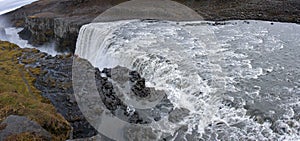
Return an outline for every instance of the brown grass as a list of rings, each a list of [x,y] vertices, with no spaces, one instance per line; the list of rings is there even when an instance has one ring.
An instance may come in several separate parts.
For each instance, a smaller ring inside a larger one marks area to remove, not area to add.
[[[46,99],[41,96],[41,92],[36,89],[34,86],[35,77],[30,76],[30,72],[34,74],[40,73],[40,68],[26,68],[18,62],[20,56],[22,56],[22,52],[29,49],[20,49],[17,45],[6,42],[0,41],[0,121],[3,121],[7,116],[12,115],[16,115],[25,116],[34,121],[38,123],[52,135],[53,140],[65,140],[68,138],[70,130],[70,125],[61,115],[57,113],[53,105],[49,104],[49,100]],[[25,133],[21,135],[15,135],[16,139],[21,139],[24,135],[24,139],[32,136]],[[21,62],[31,62],[36,60],[30,58],[28,60],[24,60]],[[32,49],[31,52],[37,52],[36,50]],[[12,135],[11,139],[15,138]]]

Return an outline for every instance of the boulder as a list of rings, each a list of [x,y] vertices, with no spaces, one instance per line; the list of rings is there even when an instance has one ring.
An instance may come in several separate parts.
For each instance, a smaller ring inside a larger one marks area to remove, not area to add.
[[[181,121],[183,121],[184,118],[188,116],[190,111],[189,110],[184,108],[180,108],[180,109],[177,108],[175,109],[169,113],[169,115],[168,120],[173,123],[177,123]]]
[[[51,134],[48,132],[37,123],[25,117],[21,116],[14,115],[10,115],[1,123],[0,128],[1,126],[0,133],[0,141],[4,140],[8,137],[13,138],[12,136],[17,136],[20,134],[25,133],[29,133],[33,135],[34,137],[38,137],[40,139],[47,140],[51,140]]]

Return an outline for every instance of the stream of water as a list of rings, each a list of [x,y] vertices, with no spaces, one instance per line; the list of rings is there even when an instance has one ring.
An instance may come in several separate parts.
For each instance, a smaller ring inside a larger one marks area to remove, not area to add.
[[[184,140],[189,140],[187,134],[197,136],[192,139],[215,140],[300,140],[300,134],[300,64],[300,25],[289,23],[274,23],[263,21],[230,21],[215,25],[214,22],[178,22],[143,20],[131,20],[106,23],[93,23],[83,26],[80,31],[75,54],[90,61],[95,67],[104,68],[110,68],[119,65],[138,71],[147,81],[146,85],[166,92],[169,99],[176,108],[188,109],[189,115],[177,123],[169,123],[167,115],[163,121],[163,126],[151,125],[152,130],[156,132],[157,139],[161,139],[164,134],[173,134],[173,140],[179,139],[182,135]],[[185,126],[189,129],[180,135],[177,131],[181,126]]]

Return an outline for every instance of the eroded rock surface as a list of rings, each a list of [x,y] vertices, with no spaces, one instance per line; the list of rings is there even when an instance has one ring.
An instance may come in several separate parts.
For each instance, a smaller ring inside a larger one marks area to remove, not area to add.
[[[28,5],[7,14],[3,18],[7,19],[12,22],[13,25],[17,27],[24,27],[24,31],[20,32],[21,37],[28,40],[33,45],[39,46],[45,43],[54,42],[57,44],[57,50],[63,52],[65,51],[74,52],[75,48],[76,41],[79,30],[82,25],[89,23],[96,17],[101,13],[108,9],[117,4],[126,1],[124,0],[63,0],[41,0]]]
[[[26,64],[32,64],[36,62],[37,58],[43,58],[43,56],[47,56],[34,49],[20,49],[17,45],[6,42],[0,41],[0,87],[0,120],[1,122],[5,119],[11,115],[18,115],[26,117],[31,120],[37,123],[48,132],[51,134],[51,140],[65,140],[69,138],[71,127],[69,123],[56,111],[55,107],[51,104],[49,100],[41,96],[41,91],[34,87],[35,80],[35,75],[40,74],[40,68],[37,66],[31,66]],[[38,135],[34,135],[28,132],[23,133],[11,135],[9,140],[23,140],[27,138],[34,140],[39,140],[43,138]],[[25,54],[36,54],[32,55],[21,56]],[[5,126],[1,126],[1,128],[5,128]]]
[[[0,125],[1,126],[0,133],[0,139],[1,141],[6,139],[13,135],[21,134],[24,133],[28,133],[41,139],[44,140],[50,141],[51,139],[51,134],[48,132],[37,123],[25,117],[21,116],[13,115],[9,115]]]
[[[112,114],[125,122],[136,124],[149,124],[153,122],[161,120],[161,115],[166,115],[173,110],[173,106],[167,98],[166,94],[162,91],[155,90],[154,88],[150,88],[145,85],[145,79],[140,76],[136,71],[132,71],[124,67],[107,68],[101,71],[89,64],[88,67],[93,70],[94,70],[95,80],[97,86],[98,94],[101,98],[105,106]],[[74,95],[72,80],[72,73],[74,56],[68,55],[61,55],[53,57],[39,51],[31,52],[30,49],[25,49],[29,51],[25,51],[19,58],[20,63],[24,65],[27,69],[34,68],[40,68],[40,73],[31,73],[36,78],[35,83],[36,88],[42,92],[41,95],[46,98],[49,99],[59,113],[70,123],[73,128],[73,132],[71,135],[71,139],[88,138],[96,135],[99,133],[87,121],[85,115],[82,114],[81,110],[78,106],[77,100]],[[124,100],[124,95],[135,98],[134,100],[142,102],[146,101],[153,102],[159,97],[163,98],[152,107],[146,109],[142,108],[138,108],[132,109],[131,101]],[[80,59],[84,62],[89,63],[82,59]],[[124,89],[128,87],[130,89]]]
[[[4,18],[8,18],[16,27],[24,27],[24,31],[20,33],[21,37],[29,40],[31,44],[40,45],[50,42],[56,42],[58,51],[69,51],[74,52],[76,41],[80,27],[83,25],[91,22],[99,15],[108,9],[127,0],[41,0],[4,15]],[[195,11],[206,20],[220,21],[221,20],[243,20],[248,19],[265,20],[300,23],[300,1],[296,0],[251,0],[247,1],[241,0],[228,1],[224,0],[175,0],[175,1],[186,5]],[[126,15],[129,17],[136,15],[136,12],[132,15]],[[113,17],[110,13],[107,17]],[[125,17],[121,15],[115,15],[119,17]],[[111,20],[106,18],[104,21]],[[101,18],[97,21],[103,21]],[[168,13],[172,15],[174,13]]]

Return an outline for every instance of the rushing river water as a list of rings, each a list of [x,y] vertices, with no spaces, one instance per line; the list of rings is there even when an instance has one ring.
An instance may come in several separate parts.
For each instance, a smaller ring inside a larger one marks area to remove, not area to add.
[[[147,85],[166,92],[169,99],[175,108],[187,109],[188,115],[176,123],[170,123],[166,114],[159,125],[150,125],[156,140],[162,139],[165,134],[172,134],[171,140],[196,140],[200,139],[207,140],[300,140],[300,39],[300,25],[289,23],[274,23],[262,21],[230,21],[220,24],[212,22],[176,22],[144,20],[131,20],[107,23],[93,23],[83,26],[80,31],[75,54],[90,61],[96,67],[100,68],[122,66],[138,71],[147,81]],[[189,128],[182,133],[177,130],[183,126]],[[121,138],[106,134],[109,138],[116,139]]]
[[[94,66],[102,68],[120,65],[136,70],[146,78],[147,85],[166,92],[174,107],[187,109],[190,113],[178,123],[170,123],[166,114],[159,124],[150,125],[155,135],[153,140],[159,140],[166,134],[171,134],[170,140],[215,140],[219,139],[224,140],[300,140],[300,29],[300,25],[289,23],[273,23],[262,21],[229,21],[224,24],[215,25],[211,22],[202,22],[182,23],[155,21],[145,21],[134,20],[109,23],[95,23],[86,25],[81,29],[77,44],[76,55],[89,60]],[[20,39],[17,34],[22,29],[5,28],[5,36],[0,36],[1,40],[6,40],[17,44],[21,47],[33,47],[25,41]],[[36,0],[0,0],[0,15],[24,5],[31,3]],[[43,51],[55,55],[54,45],[50,43],[50,47],[39,47]],[[141,136],[135,138],[141,140],[148,136],[148,132],[144,132]],[[183,126],[187,126],[187,131],[181,132],[177,131]],[[106,134],[109,138],[124,138],[112,135]]]
[[[18,34],[21,30],[22,32],[22,28],[7,27],[5,28],[4,29],[5,34],[0,34],[0,40],[5,41],[7,41],[15,44],[22,48],[35,48],[50,55],[54,56],[58,54],[61,54],[56,51],[55,50],[55,43],[48,43],[38,47],[33,46],[27,43],[29,42],[26,40],[21,39]]]
[[[53,56],[60,54],[55,51],[55,44],[53,43],[48,43],[44,45],[39,47],[35,47],[29,44],[28,45],[28,41],[24,40],[19,37],[18,32],[22,31],[22,28],[18,28],[10,27],[7,25],[7,23],[6,19],[0,18],[0,40],[4,41],[8,41],[17,45],[22,48],[36,48],[43,52],[45,52]],[[31,3],[36,1],[38,0],[0,0],[0,15],[14,10],[23,6]]]

